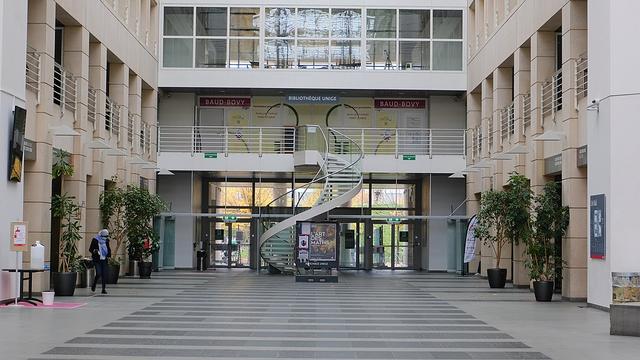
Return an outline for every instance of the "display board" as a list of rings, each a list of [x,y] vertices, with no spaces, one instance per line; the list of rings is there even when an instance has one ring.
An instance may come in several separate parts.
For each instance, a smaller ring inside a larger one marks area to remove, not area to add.
[[[305,222],[296,222],[296,266],[303,268],[333,268],[337,267],[338,230],[338,224],[334,222]]]
[[[606,255],[606,198],[604,194],[599,194],[590,196],[590,258],[604,260]]]

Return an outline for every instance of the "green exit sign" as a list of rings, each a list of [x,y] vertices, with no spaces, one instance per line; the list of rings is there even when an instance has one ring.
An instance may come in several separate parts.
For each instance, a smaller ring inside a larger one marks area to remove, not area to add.
[[[237,217],[235,216],[224,216],[223,218],[224,222],[228,223],[232,222],[236,222],[237,221]]]
[[[403,160],[416,160],[416,155],[414,154],[407,154],[403,155]]]
[[[392,224],[396,224],[401,222],[401,218],[397,217],[393,217],[391,218],[387,218],[387,223]]]
[[[209,159],[216,158],[218,157],[218,153],[214,152],[205,152],[204,154],[204,158]]]

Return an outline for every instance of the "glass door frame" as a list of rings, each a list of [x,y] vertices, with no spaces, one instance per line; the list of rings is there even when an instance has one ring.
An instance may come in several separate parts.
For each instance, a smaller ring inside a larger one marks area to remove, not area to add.
[[[400,246],[399,233],[401,225],[407,225],[416,227],[420,225],[418,221],[408,220],[402,221],[398,223],[390,223],[380,220],[372,220],[372,226],[374,232],[377,225],[384,225],[390,226],[391,229],[390,234],[391,234],[390,245],[384,246],[384,237],[380,246],[383,248],[390,247],[390,266],[387,266],[385,261],[383,266],[372,266],[373,269],[387,270],[415,270],[415,265],[414,256],[416,256],[414,247],[415,247],[414,241],[416,238],[415,234],[413,239],[409,238],[406,246]],[[397,266],[397,250],[400,248],[405,248],[413,253],[406,266]],[[371,251],[375,256],[375,249],[372,240],[370,246],[372,247]],[[373,234],[371,234],[372,239],[373,239]]]

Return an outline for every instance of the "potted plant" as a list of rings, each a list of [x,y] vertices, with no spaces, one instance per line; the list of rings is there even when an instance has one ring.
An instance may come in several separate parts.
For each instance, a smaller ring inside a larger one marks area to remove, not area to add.
[[[491,248],[496,260],[495,267],[487,269],[487,277],[491,288],[504,288],[506,283],[507,269],[500,267],[501,260],[504,248],[507,244],[517,244],[528,239],[531,233],[530,218],[531,191],[528,179],[524,176],[513,172],[510,176],[506,189],[502,191],[491,190],[482,194],[480,210],[477,216],[478,221],[475,230],[476,237],[482,240],[484,244]]]
[[[113,242],[112,251],[113,256],[108,261],[109,270],[108,283],[113,284],[117,283],[120,270],[120,257],[117,256],[126,237],[126,228],[124,219],[125,213],[125,191],[122,187],[112,186],[107,188],[100,194],[99,205],[101,213],[101,221],[102,227],[108,229]],[[117,183],[117,177],[112,179],[113,183]]]
[[[153,217],[157,215],[167,207],[157,194],[152,194],[146,189],[130,185],[126,188],[125,199],[125,223],[127,234],[127,250],[130,259],[139,261],[140,277],[150,276],[151,262],[145,262],[150,259],[150,255],[159,247],[157,237],[153,230],[152,223]]]
[[[60,235],[58,252],[59,260],[57,272],[52,272],[52,281],[55,294],[59,296],[73,296],[77,279],[77,272],[82,270],[81,258],[78,254],[78,250],[77,245],[81,238],[80,225],[80,206],[75,203],[75,198],[65,193],[61,195],[55,195],[52,199],[51,209],[53,216],[60,219],[61,234]]]
[[[529,271],[529,275],[533,282],[534,293],[537,301],[551,301],[553,294],[556,274],[560,273],[564,264],[555,242],[565,236],[569,223],[569,208],[562,205],[559,186],[556,182],[549,182],[544,187],[543,192],[534,198],[534,209],[533,232],[526,244],[527,259],[525,263]]]

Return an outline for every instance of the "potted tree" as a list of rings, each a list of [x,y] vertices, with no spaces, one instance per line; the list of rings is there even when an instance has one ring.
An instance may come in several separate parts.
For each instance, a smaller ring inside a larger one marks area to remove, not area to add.
[[[52,272],[52,281],[55,294],[59,296],[73,296],[77,279],[77,272],[81,270],[81,258],[78,254],[78,250],[77,245],[81,238],[80,228],[80,206],[75,203],[75,198],[65,193],[61,195],[55,195],[52,199],[51,209],[53,216],[60,219],[61,234],[60,234],[58,254],[59,259],[57,272]]]
[[[51,210],[53,218],[59,220],[60,232],[58,243],[58,270],[52,273],[52,285],[56,294],[60,296],[71,296],[74,294],[78,271],[81,271],[82,265],[78,251],[77,245],[81,238],[81,227],[80,225],[81,213],[80,205],[76,204],[74,197],[66,193],[54,195],[51,200]],[[61,179],[66,176],[72,176],[74,172],[69,153],[60,149],[55,149],[53,158],[52,175],[54,179]]]
[[[533,287],[536,301],[551,301],[553,294],[556,274],[561,273],[564,264],[555,242],[565,236],[570,221],[569,208],[562,205],[559,186],[556,182],[549,182],[544,187],[543,192],[534,198],[534,209],[533,232],[526,244],[527,259],[525,263],[529,271],[529,275],[533,282]]]
[[[151,262],[145,260],[149,260],[150,256],[158,247],[157,237],[153,230],[152,223],[153,217],[157,215],[167,207],[157,194],[152,194],[146,189],[130,185],[126,188],[125,199],[125,223],[127,235],[127,249],[130,260],[137,260],[139,263],[139,270],[141,278],[146,277],[150,277],[151,267]]]
[[[102,227],[109,230],[111,239],[114,241],[114,246],[112,246],[112,252],[113,256],[109,258],[109,274],[107,282],[111,284],[117,284],[121,264],[118,256],[120,249],[126,237],[126,228],[124,219],[125,213],[125,191],[122,187],[118,187],[114,185],[106,188],[100,195],[99,204],[101,215],[101,221]],[[115,176],[112,180],[115,185],[118,182]]]
[[[528,239],[531,233],[530,216],[531,192],[528,179],[524,176],[514,172],[510,176],[506,189],[502,191],[491,190],[482,194],[480,210],[477,216],[478,220],[475,230],[476,237],[482,240],[484,244],[491,248],[495,258],[495,268],[487,268],[487,277],[491,288],[504,288],[506,283],[507,269],[500,267],[501,260],[504,248],[507,244],[517,244]]]

